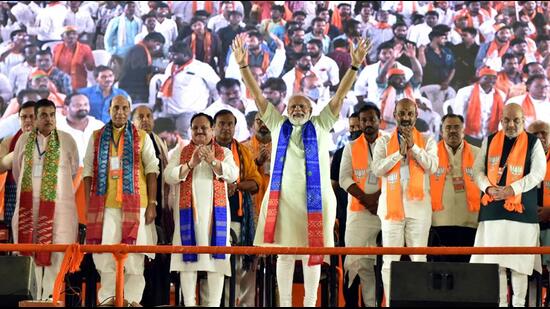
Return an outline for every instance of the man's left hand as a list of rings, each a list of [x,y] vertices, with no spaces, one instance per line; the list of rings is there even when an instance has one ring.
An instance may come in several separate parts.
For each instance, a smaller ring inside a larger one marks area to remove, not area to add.
[[[146,225],[153,223],[156,217],[156,205],[153,203],[149,203],[146,209],[145,215]]]
[[[499,201],[500,200],[504,200],[515,195],[515,194],[511,186],[507,186],[505,187],[500,187],[496,194],[494,196],[495,200]]]
[[[352,65],[355,66],[360,66],[363,62],[365,58],[365,57],[372,47],[369,40],[365,39],[361,39],[358,43],[356,48],[352,42],[350,42],[350,53],[352,60]]]

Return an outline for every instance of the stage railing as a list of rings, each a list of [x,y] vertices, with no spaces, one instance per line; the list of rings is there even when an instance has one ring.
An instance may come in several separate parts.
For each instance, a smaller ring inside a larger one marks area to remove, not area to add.
[[[123,296],[124,286],[124,264],[128,254],[133,253],[150,253],[169,254],[173,253],[218,254],[253,255],[306,255],[311,254],[320,255],[454,255],[491,254],[505,254],[509,255],[526,254],[550,254],[550,246],[546,247],[330,247],[311,248],[297,247],[243,247],[239,246],[231,247],[195,246],[173,246],[169,245],[159,246],[144,246],[119,244],[115,245],[95,245],[61,244],[42,245],[36,244],[0,244],[0,251],[35,252],[65,252],[64,259],[54,287],[53,303],[57,304],[60,297],[63,282],[66,274],[78,270],[83,257],[84,253],[112,253],[116,261],[116,283],[115,306],[122,307],[124,300]]]

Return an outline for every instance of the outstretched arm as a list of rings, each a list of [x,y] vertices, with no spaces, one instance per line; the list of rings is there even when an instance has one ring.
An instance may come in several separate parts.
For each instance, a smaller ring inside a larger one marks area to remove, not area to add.
[[[250,92],[254,100],[259,111],[260,115],[263,115],[267,108],[268,103],[266,99],[263,95],[259,85],[254,78],[250,69],[248,65],[248,51],[246,50],[244,42],[247,34],[239,34],[234,40],[232,45],[232,49],[233,55],[240,68],[241,73],[244,83],[246,87]]]
[[[352,67],[347,71],[342,80],[334,96],[329,103],[331,110],[334,115],[338,115],[342,107],[344,98],[350,90],[357,77],[357,70],[352,68],[358,68],[364,60],[366,55],[369,51],[371,47],[370,43],[367,39],[362,39],[358,42],[357,47],[353,47],[353,43],[350,43],[350,52],[352,60]]]

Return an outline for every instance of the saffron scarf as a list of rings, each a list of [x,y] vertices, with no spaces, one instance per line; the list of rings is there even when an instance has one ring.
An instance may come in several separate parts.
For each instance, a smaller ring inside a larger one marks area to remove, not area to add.
[[[550,152],[549,152],[546,157],[547,157],[546,172],[543,182],[543,201],[542,206],[545,207],[550,207]]]
[[[401,166],[400,160],[386,175],[386,187],[387,209],[386,220],[390,220],[399,221],[405,218],[402,193],[400,170]],[[424,177],[425,173],[423,169],[415,159],[408,155],[409,161],[409,173],[410,177],[407,188],[406,197],[408,201],[419,201],[424,199]],[[399,151],[398,133],[396,128],[391,136],[387,148],[386,155],[389,156]],[[413,139],[415,144],[424,149],[425,147],[425,141],[421,134],[415,129],[413,129]]]
[[[121,242],[125,244],[135,244],[140,222],[140,201],[139,172],[141,164],[141,153],[139,136],[138,131],[132,123],[128,121],[120,139],[118,147],[119,153],[122,151],[120,159],[122,176],[118,178],[116,200],[122,202],[122,238]],[[111,143],[113,139],[113,125],[111,120],[94,136],[94,170],[92,180],[92,189],[90,197],[90,206],[88,210],[87,241],[88,244],[101,244],[102,240],[103,224],[103,218],[108,186],[108,178],[111,177],[109,167]]]
[[[524,113],[525,118],[535,120],[537,119],[536,114],[535,108],[533,104],[532,100],[529,94],[526,94],[524,99],[521,105]]]
[[[506,186],[508,186],[512,183],[519,180],[523,177],[526,156],[525,154],[528,144],[528,138],[527,133],[523,132],[516,138],[503,169],[506,169]],[[487,178],[492,186],[497,186],[500,181],[499,171],[504,142],[505,134],[503,130],[500,130],[493,138],[488,148],[487,155]],[[514,212],[523,213],[522,195],[521,193],[505,200],[504,207],[508,212]],[[484,194],[481,200],[481,202],[484,206],[493,201],[493,198],[487,194]]]
[[[351,146],[352,170],[353,168],[352,178],[362,191],[364,190],[367,180],[368,176],[367,171],[369,164],[369,156],[370,146],[366,139],[365,135],[363,134],[352,142]],[[355,212],[365,210],[365,208],[356,197],[352,197],[351,210]],[[378,138],[380,135],[378,133]],[[380,180],[379,183],[380,186]]]
[[[204,57],[203,62],[208,63],[208,64],[211,62],[212,58],[212,34],[207,30],[205,30],[204,36],[202,40],[203,42],[203,47]],[[196,34],[193,32],[191,35],[191,44],[190,44],[193,55],[196,59],[197,51],[197,46],[196,42],[197,38]]]
[[[184,70],[193,60],[194,59],[190,59],[184,64],[180,66],[175,64],[176,63],[172,62],[172,66],[171,68],[170,75],[165,81],[162,85],[160,91],[164,97],[172,97],[173,95],[173,87],[175,76]]]
[[[502,46],[498,48],[497,41],[496,37],[490,44],[487,51],[486,56],[486,58],[496,58],[494,57],[502,58],[508,49],[510,44],[511,43],[507,42]]]
[[[211,1],[192,1],[192,11],[194,16],[198,8],[198,2],[203,2],[203,10],[207,11],[210,15],[211,14],[214,12],[213,9],[213,2]]]
[[[397,93],[395,87],[388,85],[384,91],[381,96],[381,113],[382,117],[380,125],[380,129],[386,129],[388,125],[388,122],[394,120],[393,112],[395,107]],[[413,89],[408,83],[404,90],[404,94],[406,98],[410,99],[413,101],[415,101]]]
[[[439,164],[436,173],[430,176],[430,180],[432,208],[433,211],[440,211],[444,209],[442,201],[446,177],[447,173],[452,171],[449,162],[449,156],[443,140],[438,143],[438,152]],[[474,155],[471,149],[471,145],[464,141],[464,144],[462,154],[462,167],[464,187],[466,193],[467,207],[470,212],[478,212],[480,205],[480,191],[473,179],[473,167],[475,159]]]
[[[398,13],[403,13],[404,6],[404,2],[406,1],[398,1],[396,9],[397,14]],[[412,3],[412,13],[413,13],[417,12],[418,8],[417,7],[417,1],[411,1]]]
[[[40,191],[40,196],[36,237],[38,244],[52,244],[53,234],[54,217],[56,204],[57,192],[58,170],[60,158],[60,144],[57,130],[54,129],[46,144],[42,171]],[[33,155],[35,150],[38,146],[37,137],[37,129],[31,131],[25,144],[23,164],[24,164],[23,175],[21,182],[19,219],[18,234],[18,243],[33,243],[33,236],[35,232],[33,216]],[[51,252],[36,252],[35,257],[36,265],[41,266],[47,266],[51,265]],[[24,255],[30,255],[33,253],[21,253]],[[37,151],[41,152],[38,147]]]
[[[73,53],[71,58],[70,71],[70,75],[73,80],[73,86],[75,80],[78,73],[77,72],[79,64],[83,66],[83,61],[81,52],[82,44],[76,41],[76,47]],[[54,66],[59,68],[61,56],[66,47],[65,43],[57,45],[54,54]]]
[[[193,200],[193,171],[190,171],[184,181],[180,183],[179,205],[180,219],[180,230],[181,242],[183,246],[196,246],[196,240],[194,227],[197,214]],[[212,215],[213,215],[211,227],[211,246],[226,246],[227,240],[227,194],[225,181],[213,175],[213,208]],[[182,149],[180,157],[180,163],[184,164],[190,161],[196,146],[192,142]],[[216,143],[212,142],[216,159],[220,161],[224,161],[224,153],[223,148]],[[183,262],[198,262],[198,254],[183,254]],[[225,259],[225,254],[212,254],[213,259]]]
[[[323,232],[323,214],[319,160],[319,156],[316,131],[312,122],[308,121],[303,125],[302,138],[304,146],[306,171],[306,196],[308,225],[308,239],[309,247],[324,247]],[[293,129],[293,127],[288,119],[282,124],[278,141],[269,195],[267,215],[264,232],[264,242],[269,243],[273,243],[275,239],[275,231],[277,220],[283,173],[287,150]],[[310,255],[308,262],[308,266],[319,265],[323,262],[323,255]],[[293,194],[289,192],[285,194]]]
[[[481,131],[481,112],[480,87],[479,83],[475,83],[468,105],[468,108],[466,118],[467,125],[465,129],[464,133],[471,136],[477,136]],[[488,126],[488,132],[492,133],[498,130],[499,121],[502,116],[504,105],[503,99],[498,92],[497,89],[493,89],[494,92],[492,106]],[[483,102],[486,104],[489,102]]]
[[[147,65],[150,67],[152,64],[152,57],[150,52],[147,47],[143,42],[144,41],[140,41],[140,42],[136,44],[139,45],[143,48],[145,53],[146,53],[147,61]]]

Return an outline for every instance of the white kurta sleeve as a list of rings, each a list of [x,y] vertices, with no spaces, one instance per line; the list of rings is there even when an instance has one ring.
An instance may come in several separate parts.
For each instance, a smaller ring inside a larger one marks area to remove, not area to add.
[[[93,177],[94,149],[94,135],[93,133],[88,142],[88,144],[84,158],[83,165],[84,163],[83,173],[82,178],[88,177]]]
[[[422,167],[426,173],[432,174],[436,171],[438,166],[437,145],[432,137],[427,137],[425,149],[422,148],[415,144],[411,149],[414,158]]]
[[[386,157],[386,151],[387,143],[389,142],[391,135],[386,135],[388,136],[383,136],[378,139],[376,144],[374,148],[373,158],[371,167],[374,174],[378,177],[382,177],[396,165],[403,157],[398,151]]]
[[[532,189],[543,181],[546,171],[546,159],[543,147],[540,141],[541,140],[537,140],[533,148],[530,159],[531,161],[531,165],[530,172],[521,179],[510,184],[515,194],[517,195],[521,193],[526,192]]]
[[[350,186],[356,182],[353,179],[352,157],[351,146],[351,142],[345,146],[343,151],[342,158],[340,165],[339,178],[339,184],[341,188],[347,191]]]
[[[228,183],[232,183],[236,181],[238,179],[239,175],[239,168],[236,164],[233,158],[233,154],[232,154],[231,150],[224,148],[224,159],[221,163],[222,175],[215,175],[219,178],[225,179],[224,180]]]
[[[477,185],[482,192],[486,192],[486,189],[491,186],[491,184],[488,179],[486,174],[486,170],[485,161],[487,153],[487,139],[485,138],[482,143],[481,149],[479,151],[474,164],[474,179]]]
[[[171,156],[167,165],[164,171],[164,179],[167,184],[171,185],[175,185],[182,181],[184,181],[187,176],[187,174],[184,175],[184,178],[181,178],[180,175],[182,165],[180,163],[180,159],[182,148],[181,144],[178,145]]]
[[[143,146],[141,150],[141,159],[143,164],[144,170],[144,175],[147,175],[153,173],[158,176],[159,172],[159,161],[155,154],[154,146],[149,135],[145,134],[143,142]]]
[[[68,134],[66,134],[64,140],[68,143],[63,147],[62,151],[67,152],[68,152],[69,156],[71,170],[71,174],[74,178],[78,172],[80,159],[79,157],[78,148],[74,139]]]
[[[286,61],[286,53],[285,49],[276,49],[276,50],[268,68],[266,74],[269,77],[279,77],[282,72],[284,68],[284,64]]]
[[[261,118],[264,123],[269,129],[271,132],[278,131],[280,128],[281,123],[284,121],[284,118],[279,111],[275,109],[271,103],[268,103],[265,111],[261,117]]]
[[[26,142],[29,135],[29,133],[24,133],[26,134],[21,135],[18,141],[17,142],[13,152],[14,156],[13,164],[12,169],[13,176],[16,181],[19,181],[19,175],[20,173],[23,169],[22,164],[24,159],[23,154]]]

